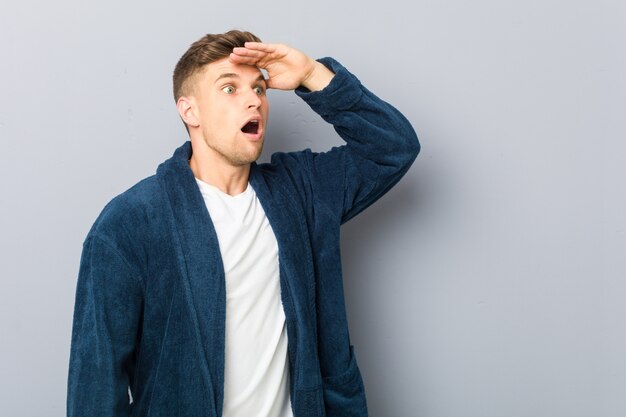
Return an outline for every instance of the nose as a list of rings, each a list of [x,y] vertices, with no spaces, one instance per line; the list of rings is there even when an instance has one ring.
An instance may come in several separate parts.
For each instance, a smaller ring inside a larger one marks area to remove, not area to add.
[[[249,108],[258,108],[261,106],[262,102],[261,98],[254,89],[249,89],[249,93],[246,97],[246,101],[248,109]]]

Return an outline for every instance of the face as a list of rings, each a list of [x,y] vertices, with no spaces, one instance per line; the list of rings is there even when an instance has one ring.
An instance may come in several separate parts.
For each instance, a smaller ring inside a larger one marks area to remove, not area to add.
[[[195,136],[202,139],[207,146],[206,150],[227,164],[234,166],[243,166],[257,160],[261,153],[264,139],[264,130],[266,125],[269,109],[266,93],[266,83],[262,73],[257,67],[232,63],[225,58],[207,65],[200,73],[195,76],[194,87],[190,100],[197,125],[193,128]]]

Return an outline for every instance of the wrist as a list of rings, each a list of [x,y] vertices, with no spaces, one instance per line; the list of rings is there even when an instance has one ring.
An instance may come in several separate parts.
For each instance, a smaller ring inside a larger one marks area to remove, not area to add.
[[[331,81],[335,74],[323,64],[317,61],[313,61],[314,63],[312,71],[305,77],[300,86],[306,87],[309,91],[318,91],[323,89],[330,84]]]

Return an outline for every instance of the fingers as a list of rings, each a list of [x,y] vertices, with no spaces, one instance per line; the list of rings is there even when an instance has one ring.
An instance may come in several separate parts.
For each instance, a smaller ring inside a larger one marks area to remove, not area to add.
[[[259,42],[245,42],[244,47],[250,50],[262,51],[270,53],[272,53],[276,51],[279,45]]]
[[[248,51],[243,48],[235,48],[229,57],[230,61],[237,64],[255,65],[263,58],[263,54],[249,53],[255,51]]]
[[[267,55],[267,53],[263,51],[260,51],[249,49],[245,47],[235,47],[232,52],[236,55],[246,57],[259,57]]]
[[[269,45],[256,43],[246,42],[246,47],[235,47],[230,55],[230,61],[238,64],[255,65],[262,66],[265,60],[271,57],[271,52],[276,49]],[[251,49],[248,44],[253,44]],[[258,48],[260,49],[253,49]]]
[[[255,58],[259,60],[266,58],[279,58],[287,55],[289,48],[281,44],[272,44],[257,42],[245,42],[244,47],[235,47],[233,50],[233,54],[242,57]]]
[[[274,53],[279,45],[273,44],[268,44],[257,42],[245,42],[244,47],[235,47],[233,50],[233,54],[240,57],[245,57],[252,58],[261,59],[269,55]]]

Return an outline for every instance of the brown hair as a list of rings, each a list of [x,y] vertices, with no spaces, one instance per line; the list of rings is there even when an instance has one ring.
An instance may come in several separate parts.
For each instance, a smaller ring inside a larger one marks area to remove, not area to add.
[[[175,68],[173,76],[173,90],[175,102],[182,96],[190,93],[191,84],[190,79],[204,67],[210,63],[229,56],[234,47],[243,47],[245,42],[260,42],[261,40],[255,35],[246,31],[232,30],[222,34],[208,34],[198,40],[192,44],[179,60]]]

